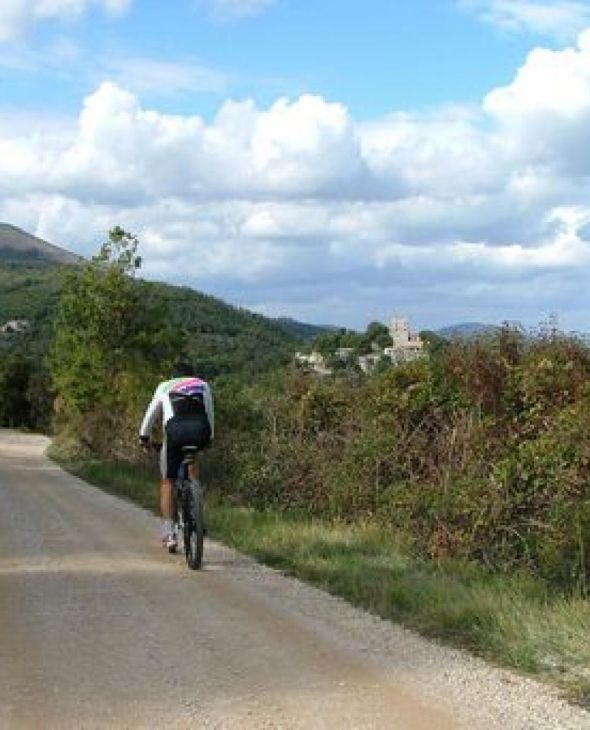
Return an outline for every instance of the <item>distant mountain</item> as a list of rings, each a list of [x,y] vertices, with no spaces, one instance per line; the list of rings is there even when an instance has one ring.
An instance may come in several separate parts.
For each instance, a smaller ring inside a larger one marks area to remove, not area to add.
[[[75,264],[81,261],[81,257],[32,235],[13,225],[5,223],[0,223],[0,263],[28,263]]]
[[[472,322],[471,322],[452,325],[436,330],[436,334],[437,334],[448,339],[459,338],[467,338],[487,334],[491,334],[499,328],[494,325]]]
[[[328,332],[337,330],[340,328],[329,325],[315,325],[301,322],[291,318],[285,317],[280,317],[273,320],[284,332],[299,339],[310,340],[319,335]]]

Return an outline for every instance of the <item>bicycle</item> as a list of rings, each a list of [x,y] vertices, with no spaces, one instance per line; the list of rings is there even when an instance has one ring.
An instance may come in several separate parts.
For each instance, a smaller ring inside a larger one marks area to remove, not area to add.
[[[204,493],[203,488],[199,480],[190,477],[190,466],[196,462],[198,449],[195,445],[182,447],[183,459],[176,478],[172,484],[174,527],[176,532],[182,534],[185,556],[188,567],[193,570],[201,569],[203,556],[204,532]],[[177,552],[177,547],[173,547],[168,549],[172,553]]]

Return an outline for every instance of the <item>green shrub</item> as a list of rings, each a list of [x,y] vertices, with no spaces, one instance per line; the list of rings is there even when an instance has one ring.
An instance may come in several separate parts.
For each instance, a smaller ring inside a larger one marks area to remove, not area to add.
[[[217,397],[222,409],[220,439],[210,458],[226,461],[218,477],[234,502],[350,521],[371,520],[394,532],[421,556],[437,560],[453,557],[477,561],[497,570],[527,572],[560,589],[584,593],[590,573],[589,544],[590,532],[590,353],[584,343],[555,333],[533,337],[507,327],[495,335],[480,340],[455,342],[438,348],[431,356],[384,371],[367,380],[355,374],[324,378],[290,371],[258,385],[234,390],[230,404],[222,390]]]

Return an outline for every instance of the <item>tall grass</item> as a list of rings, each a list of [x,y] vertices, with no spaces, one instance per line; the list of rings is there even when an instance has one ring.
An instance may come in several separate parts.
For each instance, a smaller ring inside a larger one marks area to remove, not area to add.
[[[397,621],[424,634],[473,651],[499,664],[540,676],[557,684],[582,703],[590,703],[590,604],[582,599],[551,596],[541,582],[526,575],[500,575],[473,564],[455,560],[425,561],[408,554],[390,534],[369,524],[354,526],[288,518],[281,514],[217,505],[211,512],[211,525],[215,533],[234,546],[266,563],[321,587],[385,618]]]
[[[492,572],[481,566],[456,559],[426,560],[417,557],[391,533],[373,524],[353,525],[228,505],[213,494],[208,500],[207,515],[210,534],[269,565],[320,587],[384,618],[394,620],[427,636],[438,638],[454,646],[468,649],[498,664],[540,677],[561,687],[570,698],[590,707],[590,603],[580,598],[565,598],[550,594],[543,583],[525,574],[504,575]],[[54,449],[53,456],[65,467],[93,483],[152,510],[156,508],[155,470],[146,465],[140,468],[127,464],[95,460],[76,463],[66,459]]]

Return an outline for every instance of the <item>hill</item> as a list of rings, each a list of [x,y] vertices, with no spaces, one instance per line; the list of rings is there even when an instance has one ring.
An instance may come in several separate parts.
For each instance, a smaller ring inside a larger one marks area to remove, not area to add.
[[[499,328],[494,325],[472,322],[471,322],[452,325],[436,330],[436,334],[447,339],[460,338],[467,338],[485,334],[492,334]]]
[[[338,327],[327,325],[315,325],[301,322],[288,317],[279,317],[274,320],[282,330],[294,337],[305,340],[312,340],[317,336],[324,333],[338,330]]]
[[[157,282],[138,280],[137,284],[146,300],[156,303],[165,308],[172,323],[188,333],[188,347],[191,360],[203,376],[210,378],[223,374],[248,374],[267,370],[289,362],[301,339],[287,331],[274,320],[228,304],[219,299],[185,287],[179,287]],[[13,226],[0,223],[0,325],[12,319],[26,319],[31,325],[29,332],[0,339],[0,348],[4,351],[18,351],[42,360],[49,347],[61,283],[60,273],[64,266],[81,263],[81,258],[28,234]]]
[[[29,263],[74,264],[81,261],[81,257],[34,236],[13,225],[5,223],[0,223],[0,263]]]
[[[209,378],[228,373],[251,373],[266,370],[288,362],[300,341],[287,333],[273,321],[254,313],[234,307],[220,300],[185,287],[178,287],[162,283],[138,280],[137,285],[142,288],[145,299],[165,307],[173,324],[188,332],[190,358],[202,374]],[[11,319],[27,319],[31,325],[30,333],[12,337],[2,343],[3,347],[39,354],[45,353],[48,349],[60,290],[60,266],[49,264],[43,266],[0,262],[0,325]]]
[[[219,375],[262,372],[288,363],[301,341],[284,331],[275,321],[245,309],[232,306],[212,296],[184,287],[173,286],[159,282],[140,281],[139,285],[143,288],[146,299],[165,307],[173,323],[187,331],[189,338],[189,352],[192,363],[204,377],[211,378]]]

